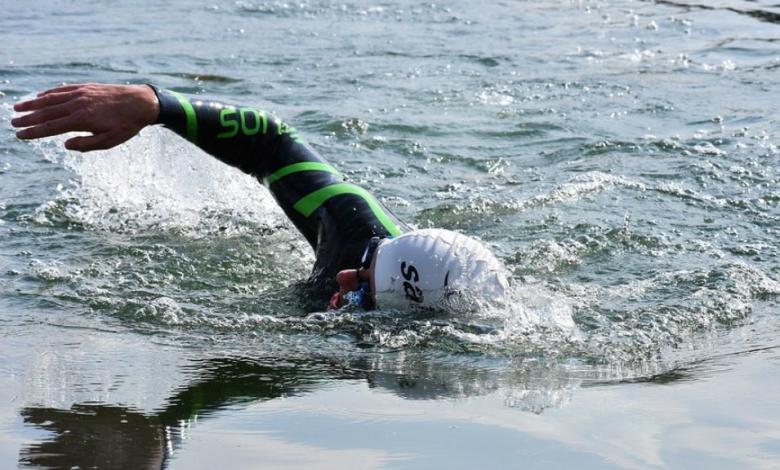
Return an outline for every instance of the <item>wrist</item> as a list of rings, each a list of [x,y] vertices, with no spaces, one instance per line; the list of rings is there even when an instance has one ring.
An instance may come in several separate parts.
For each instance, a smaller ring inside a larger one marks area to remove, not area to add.
[[[158,97],[154,88],[150,85],[130,85],[136,98],[139,108],[139,112],[138,116],[140,125],[146,126],[154,124],[157,122],[160,111],[160,105]]]

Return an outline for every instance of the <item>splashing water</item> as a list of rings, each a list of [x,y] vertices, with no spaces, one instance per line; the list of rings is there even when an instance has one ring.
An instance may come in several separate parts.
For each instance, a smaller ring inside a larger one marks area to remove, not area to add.
[[[59,186],[60,195],[56,199],[41,206],[36,212],[36,223],[68,222],[106,231],[175,230],[201,234],[218,231],[226,231],[231,234],[240,233],[253,229],[271,229],[290,226],[268,192],[253,178],[236,170],[232,171],[192,146],[173,138],[168,132],[158,128],[149,128],[128,144],[108,151],[98,151],[87,154],[65,153],[60,149],[65,138],[53,138],[35,144],[49,161],[63,165],[74,173],[74,179],[67,187]]]
[[[69,184],[59,186],[55,198],[38,206],[31,221],[43,226],[79,227],[123,239],[124,248],[97,248],[97,258],[78,267],[35,260],[28,265],[30,277],[60,287],[55,297],[85,304],[131,324],[200,331],[207,334],[247,331],[315,335],[350,334],[360,346],[386,350],[425,347],[450,351],[472,351],[490,355],[578,359],[587,363],[626,364],[658,360],[664,348],[681,346],[691,334],[748,320],[755,300],[780,295],[778,283],[756,268],[744,263],[727,263],[697,270],[658,272],[645,279],[604,287],[593,283],[561,282],[543,277],[576,269],[598,254],[623,249],[660,253],[670,249],[668,237],[652,239],[631,232],[628,214],[623,228],[562,241],[539,239],[507,260],[517,274],[501,307],[487,305],[463,314],[431,315],[390,312],[341,311],[303,315],[296,302],[297,295],[286,279],[274,281],[282,273],[294,272],[299,280],[304,277],[313,256],[272,201],[271,195],[252,178],[228,168],[160,129],[149,129],[128,144],[109,151],[83,155],[60,151],[64,138],[47,139],[34,145],[50,163],[64,166],[74,175]],[[570,181],[520,202],[507,203],[486,199],[485,204],[442,211],[437,221],[446,225],[492,214],[513,214],[580,201],[618,188],[643,193],[651,191],[691,198],[684,190],[595,171],[574,176]],[[293,256],[280,257],[279,243],[288,245]],[[170,233],[183,238],[171,245]],[[696,196],[696,200],[711,204],[712,199]]]

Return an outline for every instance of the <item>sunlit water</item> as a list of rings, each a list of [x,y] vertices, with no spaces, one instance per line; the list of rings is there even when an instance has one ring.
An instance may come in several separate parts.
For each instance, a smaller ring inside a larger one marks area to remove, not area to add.
[[[585,466],[589,468],[709,465],[771,467],[780,459],[779,344],[780,248],[779,134],[780,8],[768,1],[676,2],[511,2],[483,5],[470,3],[182,2],[32,2],[2,5],[0,65],[0,456],[3,465],[201,468],[438,468]],[[314,259],[309,248],[257,181],[217,162],[164,129],[151,128],[118,149],[82,155],[65,152],[59,138],[33,143],[16,141],[9,123],[14,102],[58,83],[84,81],[147,83],[267,109],[295,125],[312,145],[351,180],[377,193],[397,215],[417,226],[455,229],[486,241],[513,273],[511,297],[504,306],[456,316],[387,311],[306,312],[293,282],[305,278]]]

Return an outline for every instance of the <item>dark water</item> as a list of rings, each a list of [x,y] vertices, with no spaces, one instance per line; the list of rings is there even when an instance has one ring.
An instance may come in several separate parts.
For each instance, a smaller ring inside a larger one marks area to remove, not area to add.
[[[776,468],[780,457],[779,203],[780,7],[768,1],[671,2],[615,1],[448,3],[382,2],[72,2],[4,2],[0,26],[0,411],[0,466],[75,468],[397,468],[655,467]],[[371,189],[406,221],[462,231],[488,242],[513,273],[512,301],[507,309],[425,317],[402,312],[304,312],[291,283],[306,276],[313,258],[307,246],[256,181],[218,163],[163,129],[149,129],[120,149],[84,155],[66,153],[59,138],[33,144],[17,141],[8,123],[14,102],[57,83],[86,81],[147,83],[268,109],[296,126],[310,143],[353,181]]]

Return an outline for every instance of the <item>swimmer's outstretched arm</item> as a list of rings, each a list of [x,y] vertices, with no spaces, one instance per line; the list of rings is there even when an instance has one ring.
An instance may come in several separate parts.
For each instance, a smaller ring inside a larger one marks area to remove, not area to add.
[[[69,138],[65,143],[66,148],[83,152],[114,147],[130,139],[147,125],[162,124],[220,160],[256,177],[266,183],[282,209],[314,248],[318,250],[320,221],[326,215],[319,210],[338,195],[350,195],[327,205],[328,217],[341,235],[351,240],[341,240],[341,245],[354,241],[361,254],[367,240],[374,236],[397,235],[403,225],[372,196],[362,188],[343,182],[340,174],[309,146],[305,145],[295,129],[256,108],[234,106],[187,96],[147,85],[80,84],[64,86],[42,92],[36,98],[15,104],[15,111],[30,113],[12,120],[11,125],[24,128],[16,134],[20,139],[34,139],[78,131],[87,132],[92,135]]]
[[[16,132],[19,139],[34,139],[78,131],[88,132],[93,135],[70,138],[65,143],[66,148],[82,152],[112,148],[130,139],[146,126],[154,123],[159,115],[159,104],[154,92],[151,88],[145,85],[80,84],[57,87],[40,93],[34,99],[18,103],[13,107],[16,112],[30,112],[11,121],[12,126],[26,128]]]
[[[66,148],[83,152],[112,148],[130,139],[147,125],[162,124],[224,162],[256,176],[262,180],[283,168],[294,164],[307,163],[310,169],[322,169],[327,173],[336,173],[322,158],[303,144],[295,129],[255,108],[234,106],[212,101],[192,99],[178,93],[144,85],[77,84],[58,87],[42,92],[34,99],[18,103],[14,107],[15,111],[30,113],[12,120],[12,126],[26,128],[16,132],[20,139],[34,139],[81,131],[92,135],[69,138],[65,143]]]

